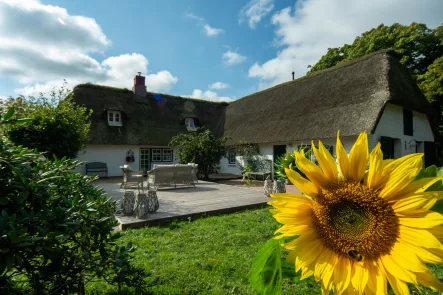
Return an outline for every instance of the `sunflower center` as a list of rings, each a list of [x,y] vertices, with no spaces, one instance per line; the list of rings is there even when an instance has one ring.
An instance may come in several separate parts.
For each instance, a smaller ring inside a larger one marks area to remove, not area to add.
[[[317,233],[325,246],[340,255],[346,255],[354,259],[359,260],[364,258],[371,259],[376,259],[382,255],[389,253],[398,236],[398,220],[392,208],[384,199],[380,197],[371,189],[360,183],[345,181],[340,181],[331,185],[328,189],[321,192],[313,207],[313,223]]]

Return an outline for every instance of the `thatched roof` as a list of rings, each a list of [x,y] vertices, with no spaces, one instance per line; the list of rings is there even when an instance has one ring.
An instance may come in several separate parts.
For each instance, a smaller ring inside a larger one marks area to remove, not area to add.
[[[224,130],[224,134],[232,137],[231,145],[242,142],[265,143],[271,143],[275,142],[288,143],[299,140],[306,141],[313,139],[334,138],[338,129],[343,136],[356,135],[363,131],[373,133],[384,108],[387,103],[399,105],[426,114],[430,117],[436,116],[434,111],[414,82],[405,68],[401,65],[393,52],[387,50],[374,53],[353,61],[252,94],[231,103],[227,109]]]
[[[225,114],[227,103],[220,103],[148,92],[146,97],[137,97],[129,90],[90,84],[80,84],[73,89],[74,100],[80,105],[84,105],[93,110],[89,144],[130,145],[167,145],[173,136],[187,131],[184,122],[184,117],[193,117],[201,126],[205,126],[212,130],[216,135],[221,136],[223,132]],[[109,126],[107,119],[107,110],[117,110],[122,112],[123,127]]]
[[[74,88],[73,92],[76,102],[93,110],[90,138],[90,144],[141,145],[167,145],[173,136],[186,132],[184,117],[194,117],[200,126],[206,126],[218,136],[226,135],[231,137],[229,144],[248,142],[257,143],[286,143],[335,137],[338,129],[344,137],[356,135],[363,131],[373,133],[386,104],[390,103],[402,106],[428,115],[434,129],[434,135],[439,136],[434,121],[436,114],[406,70],[399,62],[394,53],[388,50],[374,53],[353,61],[255,93],[230,103],[221,103],[148,92],[147,97],[136,97],[131,90],[88,84],[81,84]],[[108,110],[120,110],[123,115],[123,127],[108,126],[106,115]]]

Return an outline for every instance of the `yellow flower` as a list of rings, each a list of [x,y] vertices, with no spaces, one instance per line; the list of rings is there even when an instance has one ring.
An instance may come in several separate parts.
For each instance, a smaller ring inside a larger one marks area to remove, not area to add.
[[[295,152],[297,166],[307,177],[309,181],[293,170],[286,169],[287,176],[303,195],[285,193],[272,195],[275,201],[270,202],[274,218],[284,225],[275,232],[281,234],[275,238],[299,236],[283,246],[290,251],[288,260],[295,263],[296,272],[301,270],[301,279],[314,275],[316,280],[321,282],[322,294],[329,294],[333,288],[335,295],[346,294],[387,294],[388,282],[396,294],[409,294],[407,283],[413,283],[417,288],[421,285],[443,292],[443,285],[424,264],[443,264],[443,247],[439,239],[443,239],[443,215],[429,210],[443,196],[443,192],[424,192],[427,188],[443,178],[438,177],[428,178],[413,181],[422,167],[422,154],[411,154],[395,160],[384,160],[379,143],[369,155],[367,133],[361,133],[348,155],[337,135],[337,163],[321,142],[315,147],[312,142],[312,147],[319,166],[306,159],[303,151]]]

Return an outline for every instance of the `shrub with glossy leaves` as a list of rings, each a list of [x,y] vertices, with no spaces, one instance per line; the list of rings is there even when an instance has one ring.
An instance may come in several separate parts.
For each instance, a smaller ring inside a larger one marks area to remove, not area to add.
[[[75,292],[83,295],[85,286],[90,280],[103,279],[116,286],[117,291],[125,284],[140,289],[147,287],[145,270],[132,267],[130,252],[134,250],[130,243],[126,246],[119,246],[115,243],[119,234],[112,229],[118,224],[112,217],[116,208],[116,202],[108,198],[101,189],[94,187],[92,178],[71,172],[80,163],[65,158],[49,160],[42,154],[14,144],[0,137],[0,185],[1,189],[0,202],[0,294],[14,293],[16,289],[37,294],[55,294]],[[4,115],[0,120],[0,124],[10,121],[9,116]]]
[[[226,156],[227,151],[226,142],[229,137],[224,137],[218,138],[212,134],[210,130],[203,128],[198,128],[194,131],[189,131],[186,133],[173,137],[169,145],[174,147],[178,147],[179,149],[178,155],[181,163],[194,163],[198,164],[198,178],[209,179],[209,174],[218,172],[219,167],[219,163],[222,157]]]
[[[69,90],[64,85],[57,90],[55,89],[50,93],[48,97],[42,93],[37,97],[21,97],[7,101],[5,105],[14,107],[18,118],[28,117],[30,120],[24,124],[3,126],[3,131],[10,140],[16,144],[48,153],[46,155],[51,158],[55,155],[59,158],[65,157],[74,158],[87,142],[90,125],[90,111],[74,102],[73,93],[69,94]]]

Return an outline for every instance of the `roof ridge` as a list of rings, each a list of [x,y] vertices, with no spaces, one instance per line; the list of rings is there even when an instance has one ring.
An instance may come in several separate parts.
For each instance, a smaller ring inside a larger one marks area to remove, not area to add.
[[[75,86],[72,91],[74,92],[76,89],[83,88],[98,89],[111,91],[115,91],[124,92],[129,94],[129,93],[133,94],[133,91],[127,88],[121,88],[110,86],[98,84],[86,83],[82,83]],[[168,94],[162,93],[157,92],[147,91],[147,95],[160,95],[175,98],[186,100],[191,100],[197,102],[209,103],[221,105],[228,105],[229,103],[230,102],[222,101],[212,101],[204,99],[195,98],[177,95]]]
[[[256,92],[243,97],[228,103],[232,104],[241,100],[245,99],[258,93],[269,91],[275,89],[294,83],[294,84],[317,76],[344,68],[350,66],[354,64],[368,59],[376,55],[388,54],[397,55],[393,49],[384,49],[378,51],[367,54],[363,56],[350,61],[343,62],[334,66],[320,71],[314,72],[310,75],[306,75],[290,81],[284,82],[262,90]]]

